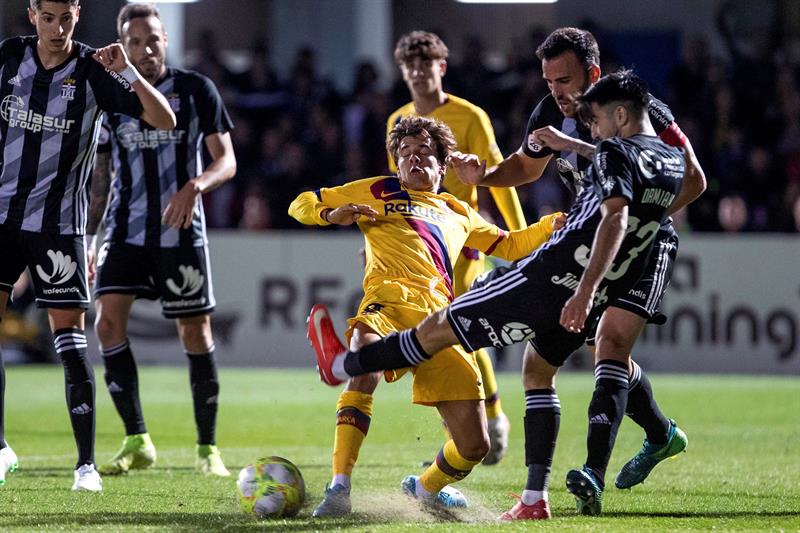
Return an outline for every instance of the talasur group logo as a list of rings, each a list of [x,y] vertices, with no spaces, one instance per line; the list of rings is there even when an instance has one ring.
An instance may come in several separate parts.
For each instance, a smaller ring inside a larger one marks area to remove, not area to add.
[[[190,265],[181,265],[178,269],[182,278],[182,284],[179,286],[172,278],[166,279],[166,285],[175,295],[183,297],[189,297],[197,293],[203,287],[204,277],[199,270]]]
[[[78,265],[71,257],[60,251],[48,250],[47,255],[50,259],[52,263],[52,272],[48,274],[40,265],[35,266],[37,273],[43,281],[52,285],[59,285],[64,283],[70,279],[76,272]]]
[[[68,134],[71,128],[75,123],[74,119],[68,119],[41,114],[29,109],[25,110],[25,102],[20,96],[12,95],[7,95],[0,104],[0,115],[8,124],[10,128],[18,127],[34,132],[47,131],[65,134]]]

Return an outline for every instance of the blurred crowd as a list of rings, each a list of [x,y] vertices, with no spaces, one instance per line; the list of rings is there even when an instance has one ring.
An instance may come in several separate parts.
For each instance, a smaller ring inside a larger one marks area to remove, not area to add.
[[[375,66],[367,61],[356,66],[350,91],[342,92],[322,76],[314,49],[299,49],[287,78],[281,79],[272,66],[268,47],[261,45],[252,47],[250,67],[242,72],[231,72],[219,58],[213,35],[207,34],[197,63],[191,67],[211,77],[220,89],[236,125],[232,134],[240,168],[234,181],[204,198],[209,227],[261,230],[301,227],[285,213],[291,200],[301,191],[388,172],[384,141],[387,116],[411,98],[397,71],[392,88],[386,91]],[[708,177],[708,191],[675,219],[681,231],[712,232],[800,232],[800,63],[789,54],[789,46],[767,32],[736,36],[720,13],[718,28],[727,49],[723,57],[713,57],[704,37],[687,37],[682,56],[670,73],[666,94],[655,94],[671,106],[680,125],[692,142]],[[506,155],[518,149],[531,110],[548,91],[533,51],[548,33],[545,29],[534,29],[504,57],[501,66],[487,62],[483,41],[473,36],[462,42],[449,42],[446,32],[439,32],[452,51],[444,88],[483,107],[491,117],[501,151]],[[529,221],[555,209],[563,209],[568,200],[559,180],[544,177],[534,184],[517,189]],[[621,67],[611,53],[603,58],[603,73]],[[483,214],[503,224],[488,201]],[[596,30],[601,52],[605,54],[602,31]]]

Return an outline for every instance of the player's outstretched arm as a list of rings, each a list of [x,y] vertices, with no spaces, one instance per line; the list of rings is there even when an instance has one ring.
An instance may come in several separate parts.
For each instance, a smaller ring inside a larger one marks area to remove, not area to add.
[[[535,141],[540,144],[549,148],[554,151],[569,151],[574,152],[583,157],[590,160],[594,157],[595,145],[567,135],[552,126],[547,126],[536,130],[533,133]]]
[[[332,224],[343,225],[349,225],[358,221],[362,216],[367,218],[371,221],[375,221],[378,214],[371,206],[365,204],[347,203],[337,206],[331,206],[321,200],[314,191],[307,191],[302,193],[291,203],[288,211],[291,216],[303,224],[312,225],[328,225]]]
[[[133,88],[143,107],[141,118],[155,128],[170,130],[176,127],[176,118],[164,96],[145,80],[129,62],[121,43],[113,43],[105,47],[99,49],[93,54],[93,58],[106,68],[119,74],[129,82]]]
[[[601,281],[611,266],[624,238],[628,222],[628,203],[624,197],[618,196],[606,199],[600,206],[602,217],[596,231],[588,263],[574,294],[567,301],[563,307],[560,318],[560,324],[569,331],[578,332],[582,330],[593,305],[595,293]]]
[[[198,197],[203,193],[215,189],[232,178],[236,172],[236,161],[229,132],[211,134],[205,138],[205,143],[211,156],[212,161],[200,175],[188,181],[184,185],[169,201],[162,214],[162,223],[171,227],[187,229],[192,225],[193,213]]]
[[[512,187],[536,181],[542,174],[550,157],[538,159],[529,157],[520,151],[517,151],[495,166],[486,171],[485,162],[481,162],[475,155],[455,152],[450,157],[450,163],[460,180],[467,184],[490,187]]]

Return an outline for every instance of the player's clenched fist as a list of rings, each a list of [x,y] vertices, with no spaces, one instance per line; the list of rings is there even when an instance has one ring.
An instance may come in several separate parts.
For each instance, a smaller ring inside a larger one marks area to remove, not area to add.
[[[106,68],[116,72],[121,72],[129,66],[128,60],[123,47],[120,43],[114,43],[99,49],[93,54],[93,58]]]
[[[456,150],[450,154],[448,162],[454,170],[461,181],[467,184],[474,185],[480,184],[483,179],[486,172],[486,161],[481,161],[477,155],[471,154],[465,154]]]

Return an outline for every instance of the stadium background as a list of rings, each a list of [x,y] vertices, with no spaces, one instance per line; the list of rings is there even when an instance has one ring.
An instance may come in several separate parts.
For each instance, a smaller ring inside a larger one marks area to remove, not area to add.
[[[310,366],[311,354],[304,337],[306,311],[316,300],[330,304],[341,324],[360,298],[359,234],[349,229],[302,229],[285,214],[289,202],[299,191],[385,172],[384,130],[387,114],[410,98],[390,57],[397,36],[414,28],[439,32],[452,51],[444,88],[484,107],[490,114],[504,155],[516,150],[530,111],[547,90],[533,51],[552,28],[570,24],[592,29],[598,39],[605,73],[620,65],[633,67],[650,82],[654,94],[669,103],[697,150],[709,181],[709,191],[676,219],[682,240],[678,266],[664,307],[671,319],[662,327],[650,326],[637,348],[637,358],[650,370],[800,374],[800,276],[800,3],[789,0],[758,2],[721,0],[628,2],[620,0],[566,0],[540,5],[468,5],[449,0],[204,0],[190,4],[165,3],[161,8],[170,37],[170,63],[197,69],[217,82],[237,126],[233,133],[240,171],[231,183],[204,197],[211,233],[212,260],[218,308],[214,321],[220,364],[240,366]],[[4,322],[1,340],[6,362],[51,361],[45,321],[21,293],[13,316]],[[157,305],[138,305],[131,323],[131,336],[141,362],[183,364],[172,323],[161,319]],[[82,0],[84,13],[75,38],[99,46],[115,39],[113,21],[121,0]],[[529,221],[564,204],[563,190],[554,175],[546,175],[534,185],[518,188]],[[0,36],[33,33],[24,16],[25,0],[1,0]],[[517,369],[518,353],[512,350],[502,368]],[[576,357],[574,366],[588,365],[587,358]],[[96,342],[90,341],[97,362]],[[488,206],[486,216],[497,216]]]

